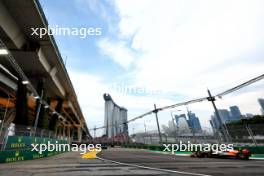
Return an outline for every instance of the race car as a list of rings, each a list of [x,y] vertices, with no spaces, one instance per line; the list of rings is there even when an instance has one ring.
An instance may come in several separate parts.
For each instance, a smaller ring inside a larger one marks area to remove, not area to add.
[[[203,158],[207,157],[208,158],[234,158],[239,159],[248,160],[251,155],[249,150],[247,149],[244,149],[240,150],[234,150],[218,151],[197,151],[192,153],[191,156],[192,157]]]

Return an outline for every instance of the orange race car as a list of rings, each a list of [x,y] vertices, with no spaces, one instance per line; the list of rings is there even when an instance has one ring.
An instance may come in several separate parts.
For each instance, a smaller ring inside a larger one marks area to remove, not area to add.
[[[239,159],[248,160],[251,155],[249,150],[247,149],[244,149],[240,150],[235,150],[219,151],[197,151],[192,153],[191,156],[192,157],[203,158],[207,157],[208,158],[234,158]]]

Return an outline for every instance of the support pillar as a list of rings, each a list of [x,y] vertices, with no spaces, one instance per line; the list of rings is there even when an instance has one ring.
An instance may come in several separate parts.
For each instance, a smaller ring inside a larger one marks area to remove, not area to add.
[[[71,127],[69,126],[67,126],[67,133],[68,139],[68,143],[71,143]]]
[[[61,124],[60,129],[60,139],[64,138],[63,137],[63,126]]]
[[[58,114],[55,113],[52,117],[49,124],[49,129],[53,131],[55,131],[58,125],[58,118],[59,118]],[[57,101],[58,101],[55,109],[56,112],[59,113],[61,112],[63,104],[63,99],[59,97],[58,96]]]
[[[25,84],[23,84],[21,79],[18,80],[18,81],[16,97],[17,97],[16,102],[16,115],[14,121],[15,124],[21,125],[25,125],[25,126],[29,125],[28,115],[27,92],[27,88]]]
[[[65,138],[65,124],[63,124],[63,141]]]
[[[55,130],[55,134],[54,138],[57,138],[58,136],[59,131],[59,127],[58,126]]]
[[[77,129],[77,136],[78,142],[81,142],[82,138],[82,131],[81,126],[78,126]]]
[[[45,110],[45,106],[44,104],[40,104],[40,99],[38,99],[36,105],[36,113],[35,124],[37,128],[46,129],[48,129],[48,113],[46,108]],[[38,81],[37,90],[37,94],[41,96],[41,99],[48,102],[49,105],[50,101],[47,101],[45,85],[45,80],[46,79],[42,78]]]

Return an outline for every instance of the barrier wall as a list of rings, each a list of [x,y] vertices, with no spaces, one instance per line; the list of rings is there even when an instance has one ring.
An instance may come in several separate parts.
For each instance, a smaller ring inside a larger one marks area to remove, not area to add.
[[[52,144],[67,144],[68,142],[64,140],[59,140],[48,138],[35,137],[27,136],[9,136],[5,147],[5,150],[1,151],[0,152],[0,163],[6,163],[19,161],[36,159],[55,155],[63,152],[54,151],[52,152],[45,151],[41,154],[38,153],[40,152],[35,151],[31,151],[33,147],[32,148],[31,144],[48,144],[49,141]]]

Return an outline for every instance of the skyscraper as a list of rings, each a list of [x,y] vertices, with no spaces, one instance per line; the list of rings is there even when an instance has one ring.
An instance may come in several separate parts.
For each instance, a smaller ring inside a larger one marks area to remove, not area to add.
[[[189,125],[187,121],[186,116],[185,114],[181,114],[179,115],[175,115],[176,124],[177,128],[179,131],[179,133],[183,134],[186,133],[190,133],[190,130]]]
[[[113,100],[109,94],[104,94],[105,106],[105,114],[104,123],[106,128],[105,129],[105,135],[108,137],[112,137],[121,134],[128,134],[127,117],[127,109],[124,108],[117,105]]]
[[[264,99],[263,98],[259,98],[258,101],[261,107],[261,112],[264,113]]]
[[[227,121],[227,123],[231,121],[233,119],[230,118],[230,114],[228,110],[226,109],[218,109],[218,111],[223,123],[226,123]]]
[[[238,106],[231,106],[230,109],[230,120],[240,120],[241,119],[241,115],[242,115],[240,111]]]
[[[197,132],[201,131],[201,127],[199,119],[195,114],[195,113],[190,112],[192,111],[188,111],[188,119],[189,117],[188,121],[189,127],[193,130],[195,131],[193,132]]]
[[[264,109],[261,109],[261,114],[264,115]]]
[[[219,121],[218,120],[215,115],[212,115],[211,118],[211,122],[210,122],[213,128],[215,129],[219,129],[220,125]]]

